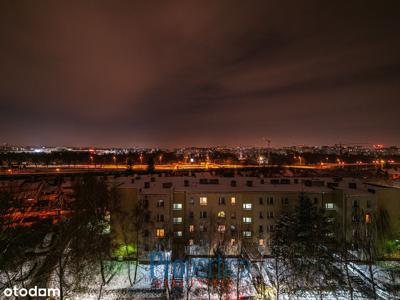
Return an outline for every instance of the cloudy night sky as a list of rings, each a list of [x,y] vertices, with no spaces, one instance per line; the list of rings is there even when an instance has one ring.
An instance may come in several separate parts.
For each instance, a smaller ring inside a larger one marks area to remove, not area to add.
[[[262,145],[264,136],[272,140],[272,146],[303,144],[366,143],[400,144],[400,10],[395,1],[103,1],[13,1],[2,0],[0,6],[0,142],[30,145],[111,146],[159,146]]]

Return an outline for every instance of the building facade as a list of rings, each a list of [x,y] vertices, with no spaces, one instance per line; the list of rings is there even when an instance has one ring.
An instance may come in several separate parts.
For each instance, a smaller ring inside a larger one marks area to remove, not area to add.
[[[356,237],[360,234],[360,224],[368,224],[373,222],[384,209],[391,217],[388,222],[394,227],[399,225],[396,216],[400,216],[400,190],[392,187],[378,186],[352,178],[270,178],[241,176],[225,177],[204,173],[196,173],[189,176],[168,176],[164,174],[124,177],[118,179],[118,186],[123,196],[123,204],[121,208],[125,213],[139,206],[142,215],[140,227],[130,231],[127,236],[134,236],[135,230],[140,230],[138,246],[143,254],[155,250],[171,250],[179,256],[186,254],[206,255],[211,254],[220,244],[227,245],[226,251],[233,255],[237,254],[242,244],[251,245],[262,254],[269,254],[272,233],[281,214],[293,210],[301,197],[306,197],[317,207],[324,209],[327,219],[333,224],[331,234],[350,243],[357,249]],[[120,224],[122,219],[114,213],[114,224]],[[124,242],[120,234],[116,234],[116,240],[120,243]],[[131,218],[122,222],[130,223],[136,216],[131,216]]]

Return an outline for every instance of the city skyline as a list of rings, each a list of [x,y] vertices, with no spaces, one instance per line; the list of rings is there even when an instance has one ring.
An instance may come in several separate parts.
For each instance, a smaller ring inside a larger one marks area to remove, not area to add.
[[[263,145],[263,136],[271,140],[274,146],[306,144],[315,145],[358,142],[375,144],[400,145],[398,114],[400,110],[399,97],[400,62],[399,22],[393,2],[378,5],[372,1],[327,4],[314,1],[307,4],[295,3],[286,6],[273,2],[242,3],[220,2],[193,2],[143,3],[121,2],[117,5],[106,3],[43,2],[39,5],[28,2],[3,2],[0,9],[2,38],[0,62],[3,71],[0,75],[0,112],[1,142],[29,145],[64,145],[104,147],[163,147],[231,145]]]
[[[153,149],[170,150],[194,148],[201,149],[209,149],[220,148],[224,149],[245,148],[262,148],[279,149],[300,147],[307,148],[320,148],[357,147],[365,149],[374,149],[378,150],[380,149],[399,148],[399,145],[387,145],[374,143],[340,142],[333,144],[322,144],[318,145],[314,144],[298,144],[276,145],[271,145],[271,141],[269,140],[270,144],[266,141],[258,144],[251,144],[215,145],[184,145],[172,147],[152,146],[154,147],[146,146],[119,146],[113,145],[109,146],[97,145],[98,146],[90,145],[77,145],[59,144],[61,145],[53,144],[44,144],[32,145],[24,144],[0,143],[0,147],[9,148],[24,148],[33,150],[46,149],[86,149],[86,150],[93,149],[144,149],[150,150]]]

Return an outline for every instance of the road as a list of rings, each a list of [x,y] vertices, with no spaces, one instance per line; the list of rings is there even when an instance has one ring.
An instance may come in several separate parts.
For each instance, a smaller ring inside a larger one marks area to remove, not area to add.
[[[228,164],[204,163],[194,164],[178,163],[176,164],[167,164],[155,165],[155,170],[162,171],[185,170],[201,170],[224,169],[222,168],[231,169],[256,168],[263,167],[273,168],[278,167],[284,168],[307,169],[311,169],[315,170],[340,168],[356,166],[359,167],[370,167],[377,166],[377,164],[369,163],[324,163],[313,165],[250,165]],[[28,165],[21,169],[6,169],[0,170],[0,174],[7,175],[27,175],[31,174],[72,173],[91,171],[122,171],[127,170],[127,166],[125,165],[106,164],[102,165],[88,164],[82,165],[51,165],[47,166],[41,165]],[[145,171],[149,166],[143,164],[141,165],[136,165],[132,166],[132,170],[137,171]],[[400,163],[392,163],[392,165],[400,166]]]

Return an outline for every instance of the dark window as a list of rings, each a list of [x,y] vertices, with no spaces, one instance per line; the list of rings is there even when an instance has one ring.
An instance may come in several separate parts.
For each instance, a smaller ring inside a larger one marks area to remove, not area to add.
[[[150,214],[148,213],[146,214],[145,215],[145,221],[147,224],[150,220]]]
[[[171,188],[172,187],[172,183],[170,182],[165,182],[167,183],[163,183],[162,186],[164,188]]]
[[[348,185],[350,189],[356,189],[357,188],[357,184],[355,183],[349,183]]]
[[[143,201],[143,206],[144,208],[148,208],[149,204],[148,200],[146,199],[144,200]]]

